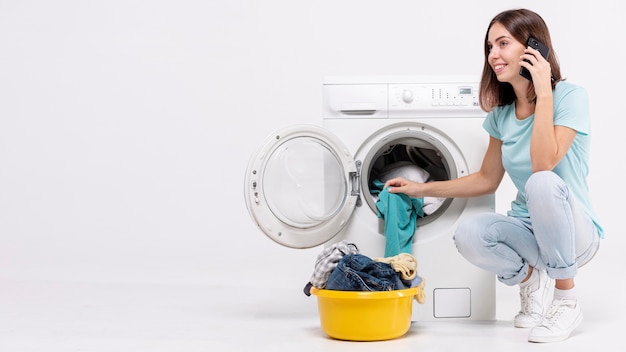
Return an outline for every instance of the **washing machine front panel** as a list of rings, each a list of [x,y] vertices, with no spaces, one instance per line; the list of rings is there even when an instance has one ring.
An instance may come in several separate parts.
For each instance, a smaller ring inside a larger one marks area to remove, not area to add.
[[[384,223],[372,209],[373,200],[366,190],[371,175],[370,170],[383,151],[396,144],[435,150],[445,164],[445,176],[449,178],[463,177],[479,170],[489,139],[482,126],[486,113],[478,106],[478,80],[474,77],[375,77],[326,77],[324,87],[323,126],[336,135],[355,153],[353,158],[361,162],[361,195],[363,205],[356,208],[349,223],[332,241],[346,240],[356,243],[362,253],[371,257],[383,256],[385,246]],[[414,306],[413,319],[419,321],[450,319],[495,320],[495,275],[470,264],[459,254],[454,244],[453,236],[459,222],[482,213],[495,211],[495,199],[492,194],[480,197],[449,199],[439,208],[442,213],[431,221],[418,222],[414,239],[413,254],[419,262],[418,272],[426,281],[426,303]],[[379,108],[385,104],[375,102],[384,95],[382,86],[387,86],[387,108]],[[350,91],[350,86],[361,86],[358,90]],[[342,104],[342,98],[348,102],[360,104]],[[343,111],[336,107],[351,106]]]
[[[261,230],[273,240],[285,246],[296,248],[308,248],[323,244],[340,232],[350,218],[358,198],[357,167],[345,145],[331,133],[319,127],[307,125],[288,127],[273,134],[259,149],[250,161],[246,174],[245,187],[246,204],[249,212]]]

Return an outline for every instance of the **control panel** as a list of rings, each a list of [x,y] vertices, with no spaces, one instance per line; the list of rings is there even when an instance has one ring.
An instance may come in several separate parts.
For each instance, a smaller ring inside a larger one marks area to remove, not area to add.
[[[397,117],[406,117],[411,116],[421,111],[428,111],[433,114],[446,113],[450,111],[476,113],[482,114],[479,104],[478,97],[478,83],[443,83],[409,84],[388,84],[388,115],[390,118]]]
[[[393,84],[389,85],[389,105],[390,109],[409,109],[419,107],[454,106],[479,106],[478,99],[478,84],[474,83],[466,84]]]
[[[425,116],[436,117],[484,117],[484,113],[480,107],[479,100],[479,83],[472,80],[442,81],[418,81],[388,82],[371,80],[360,82],[333,81],[324,85],[324,118],[412,118]]]

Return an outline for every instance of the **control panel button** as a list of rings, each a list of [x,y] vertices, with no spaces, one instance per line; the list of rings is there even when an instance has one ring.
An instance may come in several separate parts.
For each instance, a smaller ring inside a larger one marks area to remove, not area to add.
[[[409,104],[413,102],[414,98],[414,95],[412,91],[408,89],[404,89],[402,95],[402,99],[405,103]]]

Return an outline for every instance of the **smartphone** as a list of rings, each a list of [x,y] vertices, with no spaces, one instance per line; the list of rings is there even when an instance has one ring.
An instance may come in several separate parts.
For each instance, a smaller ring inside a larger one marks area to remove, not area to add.
[[[533,37],[529,37],[527,41],[527,46],[535,49],[539,51],[543,57],[547,60],[549,55],[549,48],[538,40]],[[532,82],[532,78],[530,73],[525,67],[521,67],[520,71],[520,75],[526,78]],[[524,60],[524,61],[529,62],[528,60]]]

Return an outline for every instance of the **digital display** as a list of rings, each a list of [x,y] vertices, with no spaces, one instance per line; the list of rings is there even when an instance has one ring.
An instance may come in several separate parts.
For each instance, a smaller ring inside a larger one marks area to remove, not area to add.
[[[471,95],[472,93],[472,87],[460,87],[459,90],[459,94],[462,95]]]

